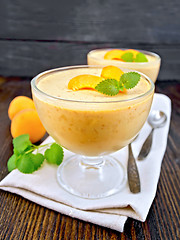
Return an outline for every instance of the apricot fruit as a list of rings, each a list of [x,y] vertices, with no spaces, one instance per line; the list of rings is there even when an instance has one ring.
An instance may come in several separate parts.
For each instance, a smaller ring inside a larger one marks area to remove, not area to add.
[[[31,143],[34,143],[38,141],[45,135],[46,131],[40,120],[40,119],[36,110],[32,109],[26,109],[19,111],[13,118],[11,122],[11,133],[13,138],[15,138],[23,134],[29,134]]]
[[[114,49],[109,51],[104,55],[104,59],[109,60],[121,60],[121,57],[124,52],[123,50],[119,49]]]
[[[121,76],[124,72],[119,68],[115,66],[107,66],[103,68],[101,73],[101,77],[105,79],[115,79],[119,81]]]
[[[31,98],[24,96],[17,96],[19,97],[15,97],[11,102],[8,109],[8,115],[11,120],[12,120],[17,113],[24,109],[35,109],[35,106],[33,100]]]
[[[104,79],[98,76],[85,74],[83,75],[79,75],[71,79],[68,84],[68,88],[73,90],[88,89],[95,89],[95,88],[97,85],[99,83]]]

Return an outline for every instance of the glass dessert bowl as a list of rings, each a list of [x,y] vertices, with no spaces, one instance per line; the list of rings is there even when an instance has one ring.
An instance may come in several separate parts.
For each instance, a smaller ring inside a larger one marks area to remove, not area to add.
[[[126,185],[126,170],[119,159],[113,158],[110,154],[117,151],[126,146],[134,139],[144,124],[149,114],[154,92],[154,84],[149,78],[141,73],[141,79],[137,86],[133,89],[129,90],[125,93],[120,93],[115,96],[108,96],[93,90],[87,89],[76,91],[68,89],[68,83],[70,79],[81,74],[91,74],[99,77],[103,67],[98,66],[86,66],[76,66],[60,68],[44,72],[38,75],[31,81],[32,93],[35,104],[40,118],[49,135],[59,144],[70,151],[74,153],[69,159],[64,160],[57,170],[57,179],[61,186],[69,192],[83,198],[100,198],[109,196],[121,190]]]
[[[117,58],[111,59],[104,59],[104,57],[109,51],[116,50],[116,49],[96,49],[91,51],[87,54],[87,61],[88,65],[99,65],[104,66],[113,65],[122,68],[139,71],[139,72],[143,73],[147,76],[155,83],[157,79],[160,68],[161,60],[160,56],[157,54],[152,52],[141,50],[135,50],[134,48],[133,51],[138,51],[146,56],[148,62],[127,62],[116,59]],[[132,51],[132,49],[126,49],[122,48],[121,50],[129,51],[128,50]],[[120,50],[121,49],[117,49],[118,50]]]

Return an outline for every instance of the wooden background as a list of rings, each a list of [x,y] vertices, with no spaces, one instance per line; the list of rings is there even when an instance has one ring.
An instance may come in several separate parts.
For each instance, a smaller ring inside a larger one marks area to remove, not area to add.
[[[179,205],[179,182],[180,170],[179,166],[180,158],[179,146],[180,142],[180,60],[180,0],[73,0],[0,0],[0,132],[0,181],[8,174],[7,161],[12,154],[12,138],[10,134],[10,121],[7,114],[8,105],[15,96],[22,95],[31,96],[30,83],[31,78],[40,72],[48,69],[63,66],[81,64],[86,64],[86,54],[93,49],[107,47],[121,48],[122,47],[142,49],[156,52],[162,57],[162,65],[156,86],[156,92],[165,94],[172,99],[172,117],[166,153],[163,162],[156,195],[146,221],[142,223],[132,219],[127,220],[123,234],[118,232],[76,219],[61,214],[42,207],[17,195],[6,192],[0,190],[0,240],[43,239],[79,239],[127,240],[132,239],[141,240],[174,240],[179,239],[180,234]]]
[[[0,0],[0,76],[11,76],[32,77],[42,71],[52,68],[63,66],[81,64],[86,64],[86,56],[89,51],[93,49],[107,47],[122,47],[143,49],[153,51],[159,54],[162,59],[162,65],[159,77],[159,80],[180,80],[180,13],[180,0],[150,0],[146,1],[142,0],[129,0],[125,1],[119,0],[59,0],[55,1],[41,0],[33,0],[29,1],[25,0]]]

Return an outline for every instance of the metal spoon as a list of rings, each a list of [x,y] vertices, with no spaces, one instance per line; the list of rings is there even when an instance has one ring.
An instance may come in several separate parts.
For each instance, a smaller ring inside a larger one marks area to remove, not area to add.
[[[141,191],[140,182],[139,174],[135,159],[134,158],[132,151],[131,144],[128,145],[129,149],[129,154],[127,170],[128,174],[128,178],[129,188],[132,193],[139,193]]]
[[[153,110],[155,111],[152,111],[148,118],[148,122],[149,124],[152,128],[150,133],[143,145],[140,152],[138,156],[138,160],[144,160],[142,159],[146,158],[150,151],[152,144],[152,139],[153,133],[155,128],[160,128],[164,126],[167,120],[167,117],[165,113],[161,111],[157,110]]]

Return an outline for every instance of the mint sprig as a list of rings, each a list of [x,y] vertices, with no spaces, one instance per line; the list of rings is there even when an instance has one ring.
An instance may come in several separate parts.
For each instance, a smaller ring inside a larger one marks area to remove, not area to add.
[[[20,172],[25,173],[32,173],[40,168],[44,161],[46,159],[48,163],[53,163],[59,165],[62,161],[64,156],[63,149],[61,146],[55,143],[51,144],[41,145],[37,146],[31,143],[29,139],[29,135],[27,134],[23,134],[13,139],[13,150],[14,154],[10,157],[7,164],[8,170],[9,172],[17,168]],[[51,147],[45,151],[44,155],[38,152],[39,149],[46,146]],[[37,153],[34,153],[35,149]]]
[[[141,75],[135,72],[130,72],[122,74],[119,81],[115,79],[106,79],[100,82],[95,88],[97,91],[106,95],[113,96],[118,94],[120,90],[121,91],[123,91],[125,89],[131,89],[135,87],[139,81],[141,76]]]
[[[148,60],[146,56],[146,55],[141,52],[137,53],[135,57],[134,56],[132,52],[127,52],[123,54],[122,53],[121,59],[125,62],[148,62]]]
[[[30,146],[32,145],[30,139],[29,140],[29,136],[28,134],[24,134],[18,137],[13,139],[13,143],[14,149],[17,154],[21,154],[26,149]]]

